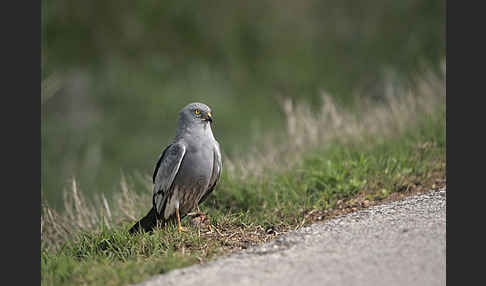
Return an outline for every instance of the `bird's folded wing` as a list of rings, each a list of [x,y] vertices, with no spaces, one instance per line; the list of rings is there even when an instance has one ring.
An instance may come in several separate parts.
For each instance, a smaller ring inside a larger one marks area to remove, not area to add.
[[[219,143],[216,142],[213,152],[213,166],[212,173],[207,191],[205,193],[201,198],[198,203],[202,203],[209,195],[212,192],[220,178],[222,168],[222,164],[221,153],[219,147]]]
[[[211,189],[214,188],[214,187],[219,179],[221,173],[222,167],[221,153],[219,148],[219,144],[216,142],[214,149],[213,169],[212,174],[210,181],[210,185],[209,183]]]
[[[184,157],[186,150],[185,144],[178,142],[180,143],[173,143],[166,147],[162,153],[156,165],[153,176],[154,190],[153,189],[154,195],[153,202],[158,214],[160,215],[163,208],[174,179],[178,172],[181,163]]]

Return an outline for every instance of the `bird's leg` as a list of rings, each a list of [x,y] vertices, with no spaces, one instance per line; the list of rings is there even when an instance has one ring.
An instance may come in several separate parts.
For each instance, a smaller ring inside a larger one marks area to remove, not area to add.
[[[178,227],[177,231],[180,233],[182,231],[186,232],[187,230],[186,228],[181,226],[181,222],[180,218],[179,209],[180,208],[176,207],[176,214]]]
[[[188,213],[188,215],[193,217],[196,218],[201,216],[205,216],[200,210],[199,205],[198,207],[198,203],[197,200],[194,204],[194,208],[198,211]]]
[[[195,212],[199,215],[204,215],[200,210],[199,205],[198,207],[198,203],[197,200],[195,204],[196,206],[197,212]]]
[[[194,213],[195,215],[194,219],[193,217],[193,222],[198,223],[199,225],[204,222],[208,223],[207,228],[208,226],[208,230],[212,232],[212,226],[210,222],[209,223],[209,218],[203,213],[200,211],[197,200],[195,203],[195,207],[197,210],[198,211]]]

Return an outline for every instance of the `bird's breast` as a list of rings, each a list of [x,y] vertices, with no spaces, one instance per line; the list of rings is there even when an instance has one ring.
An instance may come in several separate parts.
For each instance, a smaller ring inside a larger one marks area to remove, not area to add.
[[[211,176],[213,164],[213,150],[204,146],[200,146],[202,147],[191,149],[193,148],[188,148],[181,164],[178,174],[176,178],[176,183],[186,186],[193,187],[200,187],[205,188],[209,183]]]

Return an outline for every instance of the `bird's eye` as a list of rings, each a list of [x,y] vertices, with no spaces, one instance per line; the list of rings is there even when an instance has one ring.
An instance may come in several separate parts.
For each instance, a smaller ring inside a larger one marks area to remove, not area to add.
[[[195,109],[194,112],[197,116],[198,115],[200,114],[200,110],[199,109]]]

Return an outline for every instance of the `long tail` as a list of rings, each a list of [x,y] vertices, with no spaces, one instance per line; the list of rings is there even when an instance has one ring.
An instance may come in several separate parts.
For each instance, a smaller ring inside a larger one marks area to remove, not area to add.
[[[147,214],[147,215],[137,222],[129,231],[130,235],[140,231],[140,229],[142,229],[147,232],[150,232],[157,224],[157,218],[155,208],[152,207],[150,211]]]

